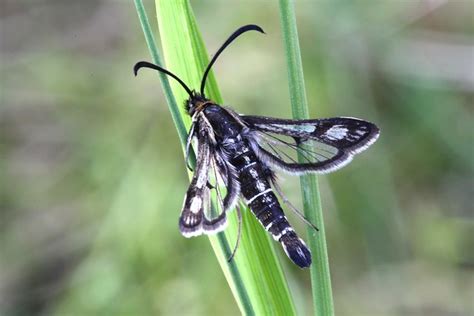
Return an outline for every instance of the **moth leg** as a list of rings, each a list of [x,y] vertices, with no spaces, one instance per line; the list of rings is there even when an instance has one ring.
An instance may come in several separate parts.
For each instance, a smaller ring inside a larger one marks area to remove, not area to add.
[[[238,220],[238,231],[236,243],[232,252],[230,256],[227,260],[229,262],[231,262],[235,255],[237,250],[240,243],[241,238],[242,226],[242,215],[241,210],[239,204],[238,206],[237,204],[236,209]]]
[[[190,147],[191,149],[192,140],[194,136],[195,127],[195,123],[193,123],[190,128],[187,138],[185,150],[185,160],[187,168],[192,172],[193,170],[189,163]]]
[[[281,199],[298,217],[309,226],[317,231],[319,231],[319,229],[305,217],[305,215],[294,206],[286,197],[283,193],[279,185],[276,180],[276,178],[271,170],[267,168],[266,171],[269,175],[268,174],[267,178],[272,184],[275,190]]]

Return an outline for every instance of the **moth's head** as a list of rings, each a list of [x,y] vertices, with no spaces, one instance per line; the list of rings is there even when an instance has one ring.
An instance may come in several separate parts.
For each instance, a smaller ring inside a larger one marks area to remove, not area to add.
[[[185,102],[185,108],[187,113],[191,116],[192,116],[197,112],[199,112],[203,110],[206,106],[213,103],[213,102],[202,95],[193,91],[192,90],[192,94]]]

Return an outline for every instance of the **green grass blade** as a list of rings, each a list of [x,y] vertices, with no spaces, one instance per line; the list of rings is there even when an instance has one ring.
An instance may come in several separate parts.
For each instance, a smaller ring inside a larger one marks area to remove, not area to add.
[[[311,276],[315,314],[323,316],[334,315],[334,311],[329,266],[322,209],[317,180],[315,175],[305,175],[300,178],[304,209],[305,216],[319,227],[320,231],[316,232],[308,227],[308,232],[309,246],[313,255],[313,263],[311,267]],[[291,0],[280,0],[280,14],[282,30],[287,61],[289,86],[293,117],[296,119],[302,119],[309,118],[304,81],[294,8],[294,2]]]
[[[183,149],[186,143],[187,130],[183,120],[183,116],[180,112],[173,94],[168,78],[165,74],[159,73],[160,79],[168,106],[178,133]],[[159,65],[163,64],[162,60],[157,48],[146,13],[142,0],[136,0],[134,1],[136,9],[148,47],[154,63]]]
[[[210,238],[212,246],[239,306],[243,314],[250,315],[295,315],[295,308],[286,281],[269,237],[248,209],[242,208],[243,214],[242,240],[238,251],[233,261],[228,264],[227,259],[235,242],[237,231],[237,223],[235,214],[230,215],[229,226],[225,232]],[[163,1],[155,0],[156,6],[160,36],[167,68],[184,80],[192,88],[198,88],[203,71],[208,62],[208,56],[194,18],[189,2],[184,0],[174,1]],[[183,107],[178,107],[173,100],[183,101],[188,97],[184,90],[177,83],[170,81],[170,89],[174,98],[167,96],[168,104],[172,113],[180,114],[178,120],[173,116],[182,142],[183,136],[182,129],[178,124],[183,123],[185,132],[189,127],[190,121]],[[161,63],[141,1],[136,0],[137,9],[154,62]],[[222,105],[222,100],[214,77],[211,72],[206,87],[206,95]]]

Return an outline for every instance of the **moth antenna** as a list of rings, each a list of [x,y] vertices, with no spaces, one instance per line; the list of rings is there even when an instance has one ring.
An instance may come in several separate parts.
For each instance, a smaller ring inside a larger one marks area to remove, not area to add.
[[[212,66],[215,62],[219,56],[224,50],[227,46],[231,44],[235,39],[244,33],[248,31],[252,31],[253,30],[265,34],[265,33],[262,28],[256,25],[250,24],[241,27],[234,32],[224,43],[215,54],[210,62],[207,67],[204,73],[201,82],[200,93],[203,97],[204,95],[204,91],[206,80]]]
[[[231,255],[230,256],[227,260],[229,262],[231,262],[235,255],[237,250],[240,243],[241,236],[242,222],[242,217],[241,210],[239,205],[237,205],[236,208],[238,219],[238,233],[236,243],[233,250]]]
[[[157,70],[175,79],[186,91],[189,95],[191,97],[193,97],[193,92],[189,88],[179,77],[167,70],[155,64],[149,62],[143,61],[139,61],[141,62],[138,62],[134,65],[133,70],[136,77],[138,73],[138,71],[142,68],[149,68]]]

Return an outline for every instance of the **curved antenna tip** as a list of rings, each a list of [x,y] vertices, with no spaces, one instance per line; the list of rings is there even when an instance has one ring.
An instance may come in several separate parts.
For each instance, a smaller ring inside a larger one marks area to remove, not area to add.
[[[186,91],[191,98],[193,95],[193,93],[185,83],[178,77],[174,74],[158,65],[145,61],[139,61],[141,62],[137,62],[134,66],[133,69],[135,76],[137,76],[138,70],[142,68],[150,68],[156,70],[174,78]]]
[[[245,29],[246,31],[249,30],[254,30],[264,34],[266,34],[264,30],[259,26],[254,24],[248,24],[250,25],[246,25],[241,28],[241,29]]]
[[[149,66],[147,65],[151,64],[145,61],[142,61],[138,62],[134,65],[133,70],[134,75],[137,76],[139,70],[144,67]]]
[[[215,62],[220,54],[224,51],[225,48],[229,45],[237,38],[244,33],[250,31],[257,31],[261,33],[266,34],[260,26],[253,24],[249,24],[243,26],[239,28],[231,34],[229,38],[225,41],[215,54],[207,66],[201,79],[200,94],[204,96],[204,91],[207,78],[212,66]]]

